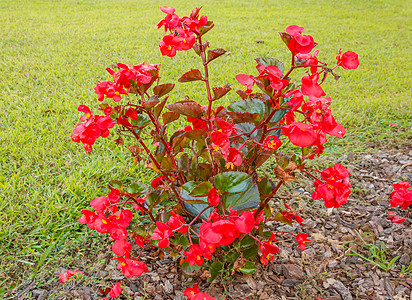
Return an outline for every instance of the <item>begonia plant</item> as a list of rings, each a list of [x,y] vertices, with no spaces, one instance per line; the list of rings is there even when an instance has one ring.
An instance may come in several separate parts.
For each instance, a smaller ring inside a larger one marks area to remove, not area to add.
[[[189,16],[179,17],[173,7],[160,7],[165,16],[157,25],[158,29],[164,27],[166,34],[159,44],[161,55],[173,57],[180,51],[191,51],[201,59],[203,69],[188,69],[178,80],[179,85],[201,80],[205,86],[204,106],[189,97],[179,101],[170,95],[176,83],[160,83],[160,65],[142,63],[135,65],[118,64],[115,70],[108,68],[108,80],[100,82],[94,88],[102,115],[92,114],[90,107],[80,105],[78,110],[83,113],[71,136],[72,141],[83,144],[86,152],[91,152],[97,138],[117,135],[116,144],[127,145],[136,162],[144,162],[153,172],[152,182],[121,182],[115,179],[108,183],[108,195],[90,200],[93,210],[83,210],[79,222],[102,234],[108,233],[113,241],[112,249],[119,268],[126,278],[139,276],[149,270],[140,258],[145,249],[156,248],[181,257],[181,267],[191,271],[202,268],[209,270],[209,282],[225,272],[253,274],[258,257],[263,265],[274,261],[281,245],[275,238],[280,234],[289,234],[296,242],[296,246],[305,251],[305,243],[310,241],[307,234],[271,231],[265,224],[270,221],[288,224],[305,222],[285,201],[283,210],[275,211],[269,205],[269,201],[276,198],[282,186],[293,181],[298,173],[314,178],[313,200],[324,200],[325,208],[339,207],[347,202],[351,187],[348,170],[339,163],[321,172],[307,167],[307,162],[323,153],[328,136],[344,137],[345,128],[335,120],[330,107],[332,99],[327,97],[322,85],[328,77],[340,78],[335,72],[340,67],[346,70],[358,68],[358,55],[351,51],[339,51],[333,66],[321,61],[314,37],[304,33],[304,27],[290,25],[280,36],[290,54],[291,61],[286,64],[275,58],[261,57],[256,59],[256,74],[239,74],[227,79],[229,84],[222,86],[213,86],[209,70],[227,50],[211,47],[204,35],[214,27],[214,22],[200,13],[201,7],[194,9]],[[207,299],[196,284],[184,293],[191,299]],[[258,170],[268,159],[276,163],[272,173],[263,175]],[[400,188],[391,203],[406,205],[411,201],[403,200]],[[116,298],[122,291],[119,283],[110,292],[109,297]],[[296,69],[304,69],[304,75],[293,81],[291,76]],[[244,88],[230,94],[235,79]],[[228,105],[221,99],[240,97]],[[295,154],[287,156],[285,149],[292,149]],[[179,127],[180,122],[186,122],[185,126]]]

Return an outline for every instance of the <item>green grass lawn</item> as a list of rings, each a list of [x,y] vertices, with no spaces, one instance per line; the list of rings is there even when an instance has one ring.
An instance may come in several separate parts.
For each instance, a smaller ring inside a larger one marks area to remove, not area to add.
[[[56,266],[70,267],[77,264],[72,259],[86,257],[91,249],[104,249],[94,245],[84,226],[77,224],[81,209],[85,208],[91,199],[104,194],[107,180],[111,178],[150,180],[150,174],[138,165],[133,165],[127,149],[115,146],[111,138],[98,140],[91,155],[85,154],[81,145],[72,143],[69,136],[79,117],[77,106],[82,103],[97,108],[97,98],[93,90],[97,80],[109,80],[105,68],[116,63],[136,64],[141,62],[162,64],[162,82],[175,82],[180,75],[191,68],[201,67],[193,52],[180,53],[172,59],[162,57],[157,44],[163,36],[163,30],[157,30],[155,25],[164,15],[158,8],[165,5],[175,6],[180,16],[187,15],[194,7],[188,6],[187,1],[97,0],[25,1],[3,0],[0,4],[0,275],[0,286],[16,286],[41,269],[43,284],[49,281]],[[363,149],[366,141],[378,143],[401,142],[410,137],[411,115],[411,25],[411,9],[408,1],[338,1],[332,0],[300,1],[298,6],[295,1],[249,1],[203,0],[195,3],[204,6],[202,12],[215,22],[215,28],[206,36],[212,47],[226,49],[231,53],[213,63],[211,77],[213,86],[228,83],[240,88],[234,77],[240,73],[256,74],[254,57],[271,56],[289,62],[289,52],[276,33],[293,24],[303,26],[319,45],[321,60],[333,63],[340,47],[344,51],[353,50],[359,54],[360,66],[356,71],[338,70],[342,78],[337,82],[330,79],[324,89],[333,100],[333,110],[337,120],[347,127],[347,136],[338,142],[334,140],[330,151],[339,153],[355,149]],[[205,100],[198,84],[178,84],[171,96],[173,102],[187,95],[196,100]],[[225,103],[238,99],[236,93],[232,92],[221,101]],[[389,123],[398,123],[398,127],[390,128]]]

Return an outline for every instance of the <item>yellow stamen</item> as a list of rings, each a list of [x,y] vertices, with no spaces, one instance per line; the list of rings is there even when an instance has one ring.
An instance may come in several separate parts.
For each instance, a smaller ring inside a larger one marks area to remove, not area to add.
[[[115,94],[116,95],[120,95],[120,93],[116,91]]]
[[[91,116],[90,112],[89,114],[88,112],[86,115],[86,118],[90,118]]]
[[[321,114],[323,112],[319,109],[318,109],[315,111],[319,114]]]
[[[108,224],[108,222],[106,220],[102,219],[102,223],[104,224]]]
[[[212,149],[214,152],[219,151],[219,147],[216,145],[212,147]]]
[[[234,164],[230,162],[228,162],[228,164],[227,162],[225,166],[228,170],[229,169],[233,170],[234,168]]]
[[[173,49],[172,48],[169,44],[168,49],[169,50]]]
[[[328,188],[332,190],[333,189],[335,188],[331,185],[328,185]]]

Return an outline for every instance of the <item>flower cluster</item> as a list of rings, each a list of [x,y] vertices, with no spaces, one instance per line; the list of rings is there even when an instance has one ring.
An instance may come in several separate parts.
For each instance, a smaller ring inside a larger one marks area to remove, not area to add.
[[[409,182],[399,182],[401,183],[397,183],[393,184],[394,191],[390,194],[390,203],[391,207],[394,207],[399,206],[403,209],[405,210],[411,207],[412,199],[412,189],[410,189],[411,185]]]
[[[189,17],[179,18],[177,14],[175,14],[175,8],[171,7],[160,7],[161,11],[165,13],[166,17],[157,24],[158,28],[164,26],[165,32],[169,31],[171,33],[165,36],[159,44],[162,55],[172,57],[176,55],[176,51],[185,51],[192,48],[196,41],[195,35],[200,35],[200,29],[208,23],[207,16],[199,16],[200,7],[193,10]]]
[[[101,137],[106,138],[109,134],[109,129],[114,127],[114,122],[110,116],[106,116],[92,115],[89,107],[84,105],[80,105],[77,110],[86,114],[80,117],[80,121],[86,121],[83,123],[78,123],[74,129],[70,139],[77,143],[82,142],[84,145],[85,151],[90,153],[92,150],[92,146],[95,142],[97,138]]]
[[[351,186],[350,182],[348,178],[350,174],[346,168],[339,163],[337,163],[334,167],[328,168],[321,173],[321,178],[325,181],[316,180],[314,184],[315,186],[315,191],[312,195],[312,198],[318,200],[323,198],[325,202],[325,207],[329,208],[334,207],[338,208],[347,202],[347,198],[351,192],[350,190]]]

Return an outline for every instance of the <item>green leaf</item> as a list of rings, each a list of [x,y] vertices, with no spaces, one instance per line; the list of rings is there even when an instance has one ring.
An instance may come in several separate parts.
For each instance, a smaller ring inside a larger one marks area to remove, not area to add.
[[[244,250],[242,250],[242,255],[243,253],[244,258],[249,259],[255,259],[257,257],[258,251],[258,245],[254,244],[256,245],[250,246],[252,247],[247,248]]]
[[[123,185],[121,181],[119,180],[112,180],[108,182],[108,184],[109,188],[114,189],[120,190],[123,189]]]
[[[246,262],[244,267],[239,269],[242,273],[247,274],[254,274],[256,272],[256,268],[255,264],[249,261]]]
[[[239,133],[243,132],[248,133],[252,132],[254,129],[255,127],[256,126],[250,123],[239,123],[234,126],[234,129],[238,128],[243,131],[240,131]],[[249,138],[256,139],[258,132],[258,130],[255,130]],[[244,140],[245,139],[246,141],[246,136],[242,136]]]
[[[258,64],[262,64],[266,67],[270,65],[276,66],[282,73],[283,74],[285,70],[285,68],[282,62],[275,58],[263,57],[259,57],[261,58],[256,58],[255,60]]]
[[[206,181],[201,183],[192,190],[189,194],[193,196],[206,196],[213,187],[213,186],[210,182]]]
[[[292,224],[292,223],[289,219],[284,216],[279,212],[274,216],[274,220],[291,226]]]
[[[284,116],[286,114],[287,110],[283,109],[280,109],[276,111],[272,118],[270,122],[272,123],[276,123],[281,120]]]
[[[180,232],[176,232],[174,236],[174,245],[183,245],[181,246],[186,247],[190,244],[188,239],[185,235]]]
[[[280,155],[276,157],[276,161],[279,166],[283,169],[286,169],[287,165],[288,167],[289,161],[287,157],[283,155]]]
[[[187,153],[183,153],[179,159],[178,162],[178,168],[183,171],[186,172],[189,170],[189,157]]]
[[[208,278],[208,282],[210,282],[217,278],[217,277],[223,270],[223,263],[219,261],[214,261],[209,268],[209,272],[211,275],[212,276]]]
[[[183,115],[195,118],[201,118],[203,114],[203,110],[201,105],[194,101],[188,100],[190,101],[180,101],[176,103],[171,104],[167,106],[168,109],[179,114],[183,114]]]
[[[258,207],[260,199],[260,197],[257,185],[253,183],[250,183],[245,191],[237,194],[226,194],[222,195],[222,200],[226,209],[230,209],[231,206],[233,209],[239,211],[247,209],[253,209]]]
[[[131,119],[131,125],[137,127],[140,129],[146,126],[151,123],[151,122],[150,118],[143,114],[138,114],[138,120]]]
[[[261,118],[264,116],[265,110],[265,106],[263,102],[259,99],[255,98],[251,98],[253,99],[248,99],[237,101],[233,103],[227,107],[227,111],[230,112],[247,113],[252,114],[257,113]]]
[[[126,187],[126,191],[127,193],[136,194],[141,194],[147,192],[148,186],[145,185],[145,184],[138,182],[136,182],[131,184]]]
[[[204,209],[208,206],[209,206],[207,202],[207,197],[205,197],[197,196],[197,197],[190,195],[194,188],[198,186],[198,185],[202,183],[200,182],[191,181],[186,183],[181,187],[180,197],[186,202],[184,202],[184,206],[187,211],[194,216],[196,216]],[[200,218],[205,219],[210,215],[212,209],[210,208],[205,211],[200,217]]]
[[[226,172],[218,174],[215,178],[215,184],[216,188],[222,191],[229,193],[238,193],[242,192],[246,190],[251,180],[250,176],[246,173],[242,172],[229,171],[231,172]]]
[[[258,187],[260,195],[264,195],[269,194],[272,192],[272,186],[270,182],[267,178],[264,178],[259,182]]]
[[[201,266],[196,265],[196,264],[192,266],[190,266],[187,262],[183,262],[181,266],[182,269],[186,274],[191,275],[195,275],[194,272],[200,270]]]
[[[168,197],[168,193],[163,190],[157,190],[157,189],[149,192],[146,197],[146,203],[149,205],[157,205],[155,204],[160,203],[163,201]]]
[[[239,258],[240,254],[240,253],[233,249],[234,250],[232,250],[228,252],[224,252],[223,255],[223,259],[224,261],[229,263],[233,263]]]
[[[243,248],[247,248],[252,246],[256,244],[256,241],[250,236],[248,235],[244,237],[240,243],[240,247]]]

